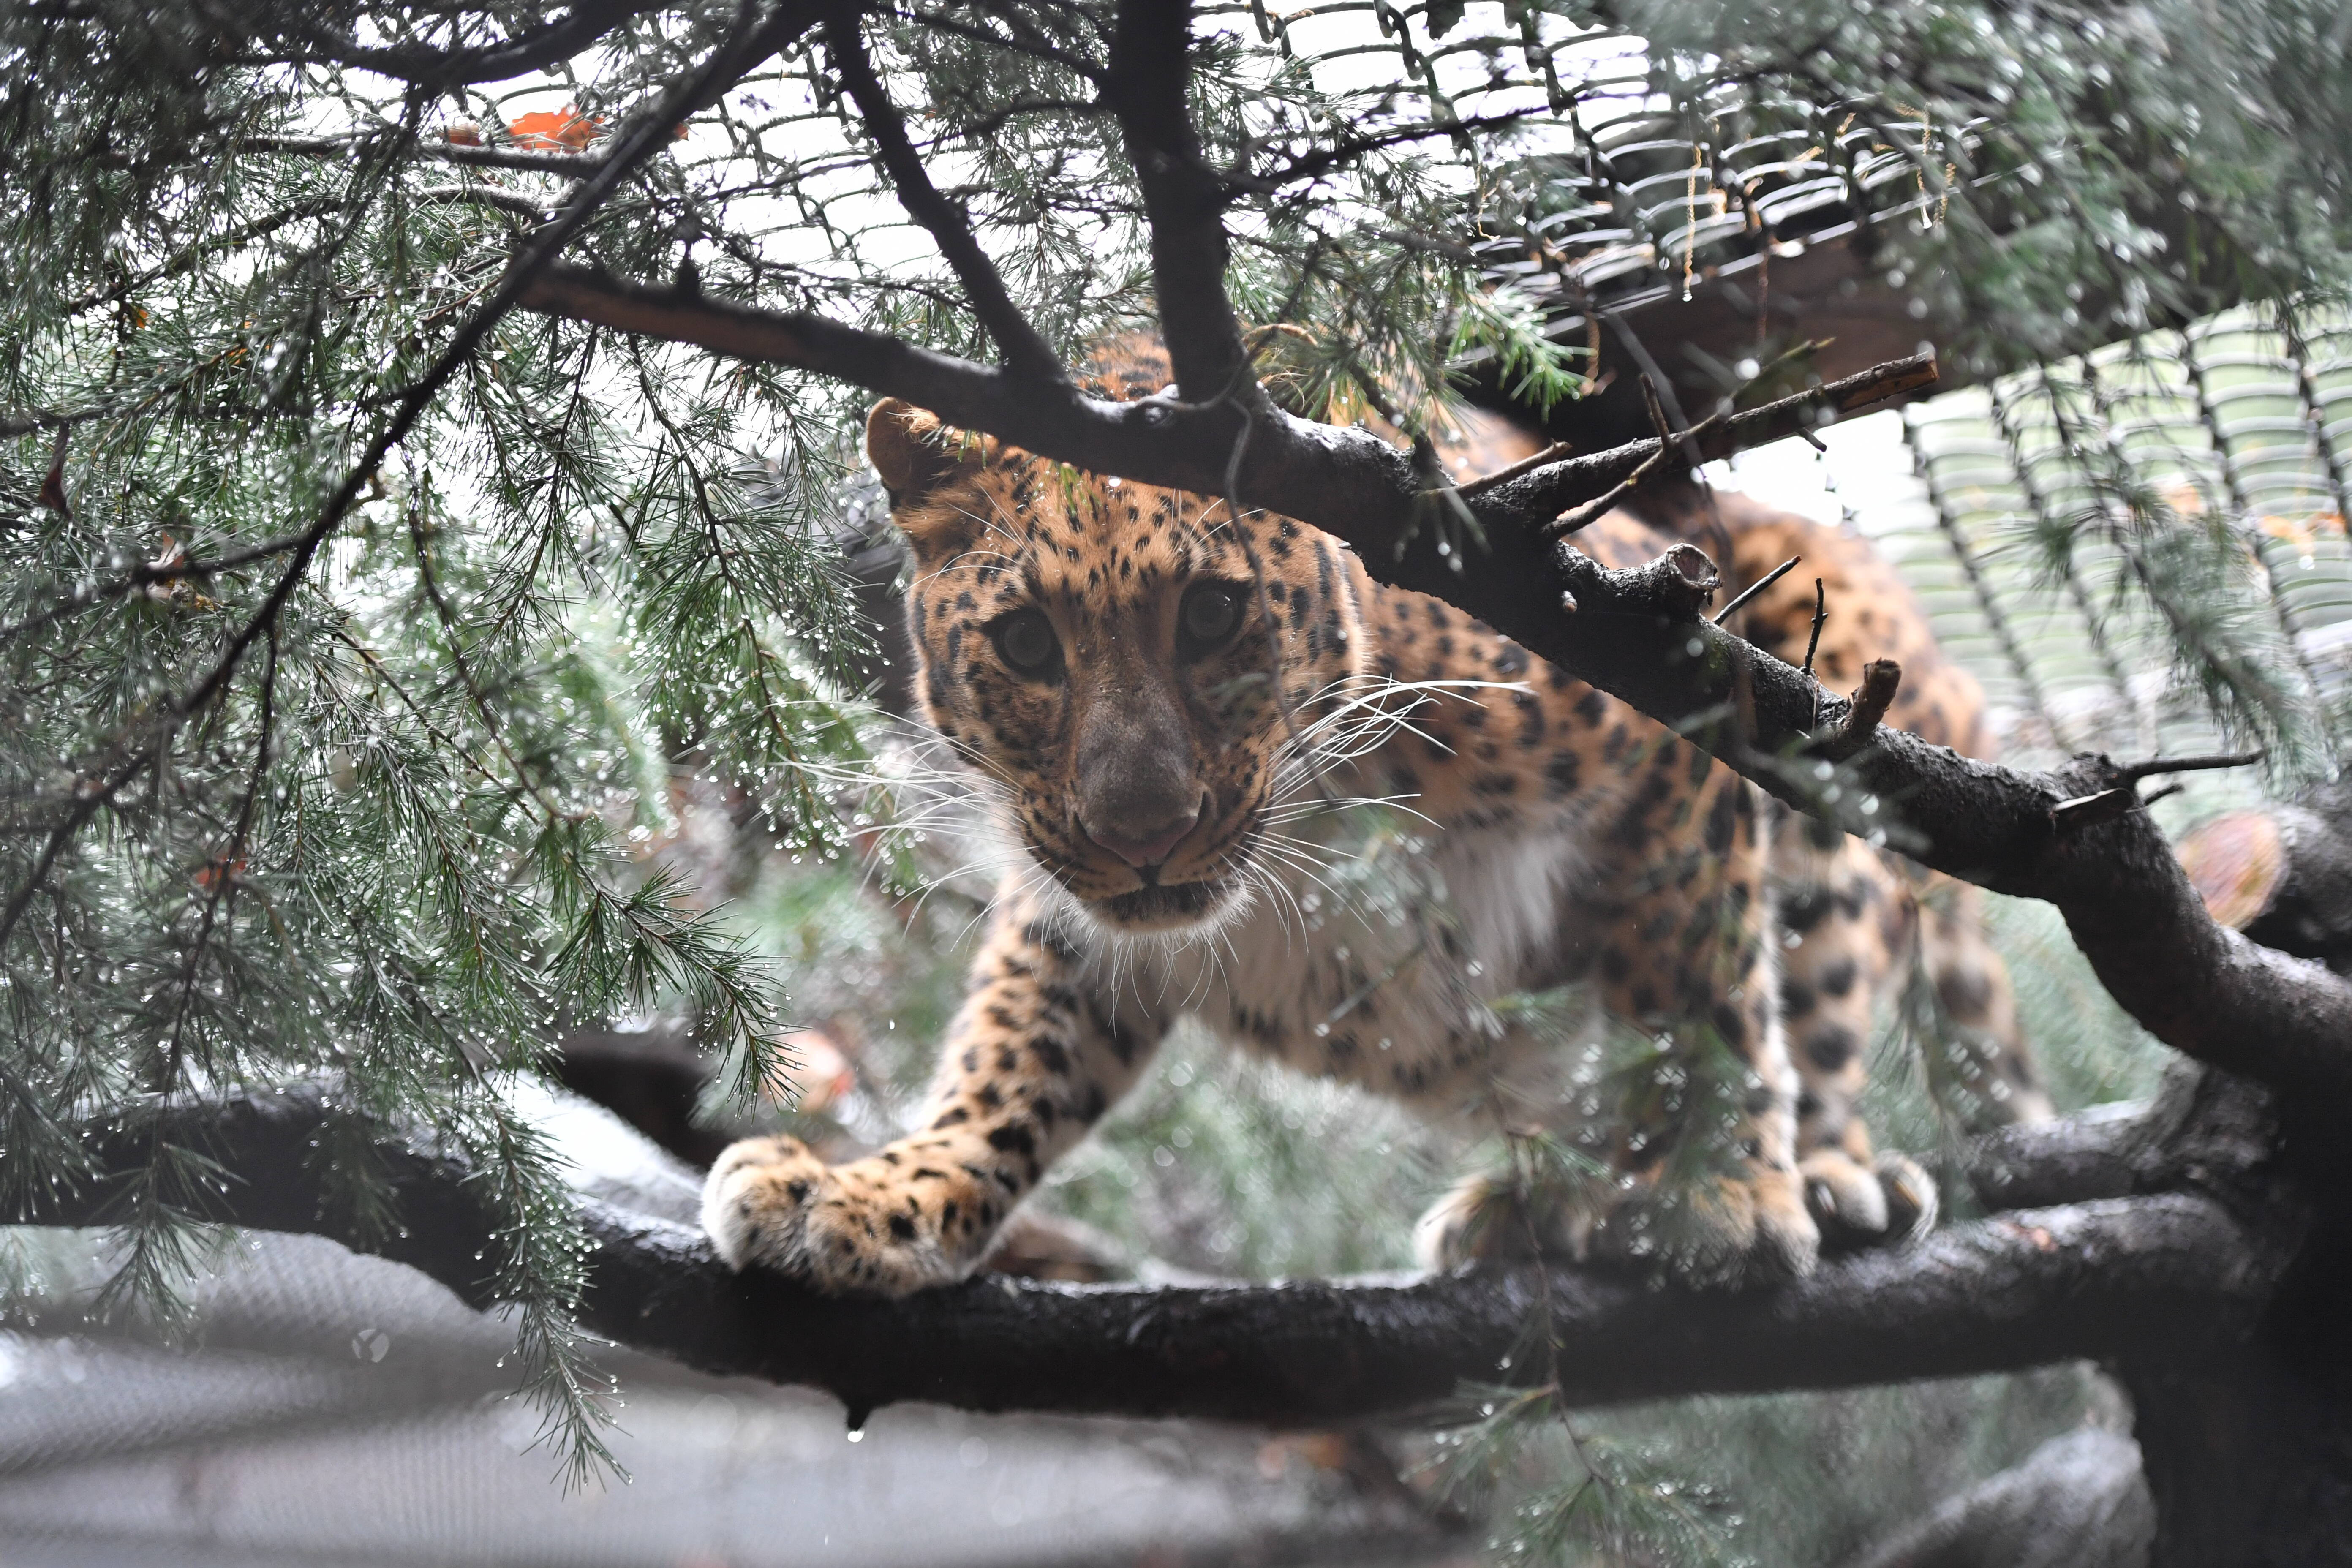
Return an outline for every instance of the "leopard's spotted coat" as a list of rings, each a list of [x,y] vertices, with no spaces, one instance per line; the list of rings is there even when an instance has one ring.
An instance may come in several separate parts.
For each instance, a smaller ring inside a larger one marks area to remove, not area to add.
[[[1722,1042],[1745,1068],[1738,1173],[1701,1205],[1706,1234],[1681,1259],[1699,1274],[1789,1275],[1810,1268],[1823,1238],[1899,1234],[1932,1217],[1933,1189],[1907,1160],[1877,1154],[1853,1110],[1872,1006],[1917,949],[1958,1020],[1976,1026],[2003,1114],[2047,1113],[2016,1036],[2007,978],[1964,889],[1923,898],[1916,879],[1855,841],[1768,818],[1752,786],[1658,725],[1434,599],[1375,584],[1349,551],[1311,527],[1190,494],[1086,476],[994,442],[946,439],[928,415],[887,403],[870,419],[867,442],[915,560],[908,608],[926,714],[1024,850],[1025,868],[1005,879],[919,1129],[868,1157],[829,1168],[789,1138],[750,1140],[727,1151],[709,1177],[704,1223],[729,1263],[771,1266],[829,1289],[898,1294],[965,1276],[1042,1173],[1134,1085],[1174,1017],[1193,1013],[1241,1047],[1443,1113],[1475,1109],[1542,1123],[1581,1115],[1559,1048],[1496,1014],[1496,999],[1585,979],[1609,1014],[1643,1030]],[[1739,583],[1799,552],[1808,567],[1750,603],[1743,630],[1782,657],[1801,658],[1817,574],[1835,607],[1817,665],[1831,687],[1852,686],[1866,658],[1897,657],[1906,674],[1891,721],[1973,753],[1983,750],[1975,683],[1941,656],[1903,585],[1857,541],[1736,497],[1685,495],[1597,522],[1579,542],[1614,566],[1654,558],[1673,532],[1697,538]],[[1388,846],[1410,873],[1351,901],[1301,836],[1328,797],[1401,797],[1415,830]],[[1424,1254],[1444,1262],[1497,1245],[1488,1185],[1474,1177],[1423,1221]],[[1498,423],[1455,460],[1485,471],[1529,449]],[[1130,363],[1110,380],[1129,396],[1155,390],[1165,372]],[[1579,1247],[1639,1228],[1614,1221],[1556,1239]],[[1638,1140],[1618,1158],[1638,1176],[1658,1155]]]

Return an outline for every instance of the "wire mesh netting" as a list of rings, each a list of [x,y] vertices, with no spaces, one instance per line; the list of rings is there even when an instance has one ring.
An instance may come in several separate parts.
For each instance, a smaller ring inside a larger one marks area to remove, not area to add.
[[[1812,102],[1737,78],[1724,66],[1655,58],[1632,30],[1576,23],[1532,5],[1466,6],[1458,0],[1397,5],[1383,0],[1349,0],[1275,10],[1255,1],[1202,9],[1202,14],[1280,47],[1349,115],[1397,128],[1510,125],[1532,162],[1506,182],[1507,198],[1487,210],[1490,218],[1517,224],[1486,243],[1491,272],[1547,300],[1573,305],[1694,283],[1729,261],[1843,235],[1856,214],[1903,206],[1941,207],[1957,170],[1942,143],[1969,126],[1941,127],[1929,111],[1912,111],[1898,130],[1859,107]]]
[[[1897,567],[1934,622],[1940,642],[1982,682],[2005,759],[2036,766],[2089,749],[2125,758],[2189,755],[2268,741],[2279,783],[2333,771],[2352,667],[2352,551],[2345,537],[2346,451],[2352,439],[2352,324],[2341,311],[2312,310],[2289,317],[2265,305],[2226,311],[2178,333],[2154,334],[1830,429],[1821,456],[1790,446],[1744,455],[1717,470],[1722,478],[1867,534]],[[2212,806],[2261,789],[2259,774],[2201,778],[2196,799]]]
[[[1932,401],[1903,415],[1903,433],[1921,484],[1920,505],[1866,523],[1930,608],[1945,643],[1979,675],[2021,761],[2097,749],[2121,755],[2187,755],[2245,740],[2224,732],[2183,654],[2264,665],[2295,753],[2281,760],[2303,772],[2329,761],[2352,648],[2352,554],[2347,554],[2345,447],[2352,438],[2352,329],[2341,314],[2290,315],[2252,307]],[[2227,546],[2209,562],[2230,575],[2221,582],[2168,577],[2167,536],[2205,535]],[[2208,605],[2236,599],[2227,625],[2201,624]]]

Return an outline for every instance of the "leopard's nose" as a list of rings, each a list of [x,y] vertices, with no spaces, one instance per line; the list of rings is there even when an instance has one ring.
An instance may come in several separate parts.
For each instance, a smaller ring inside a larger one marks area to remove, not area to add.
[[[1138,836],[1097,827],[1081,818],[1080,826],[1091,841],[1118,856],[1132,868],[1140,868],[1163,863],[1199,822],[1202,811],[1197,803],[1191,811]]]

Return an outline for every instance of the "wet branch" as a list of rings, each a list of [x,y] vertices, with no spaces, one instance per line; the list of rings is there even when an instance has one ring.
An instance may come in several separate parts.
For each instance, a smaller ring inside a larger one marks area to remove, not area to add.
[[[443,48],[412,43],[371,47],[317,22],[301,27],[310,56],[436,89],[510,79],[573,58],[632,19],[663,8],[641,0],[579,0],[561,20],[541,24],[490,46]]]
[[[1231,405],[1162,396],[1117,403],[1099,400],[1067,384],[1049,385],[805,311],[758,310],[683,289],[645,287],[578,267],[556,267],[536,279],[522,300],[523,309],[822,374],[926,407],[949,422],[1096,471],[1171,487],[1222,494],[1238,425]],[[1433,593],[1460,576],[1425,530],[1439,501],[1409,455],[1370,431],[1335,427],[1266,406],[1255,412],[1238,475],[1245,503],[1297,517],[1349,542],[1383,578]],[[1502,480],[1455,492],[1502,557],[1553,574],[1551,548],[1540,532],[1564,508],[1600,494],[1656,458],[1661,446],[1654,438],[1582,457],[1565,457]],[[1932,355],[1885,363],[1724,420],[1696,442],[1705,458],[1723,458],[1933,383]]]
[[[1999,1370],[2126,1352],[2189,1357],[2245,1332],[2261,1312],[2297,1237],[2281,1226],[2243,1225],[2219,1198],[2170,1191],[2040,1207],[1947,1230],[1911,1248],[1832,1258],[1804,1282],[1742,1294],[1696,1294],[1569,1268],[1465,1275],[1172,1288],[1048,1285],[992,1276],[898,1302],[825,1300],[773,1277],[730,1275],[695,1229],[584,1198],[578,1212],[592,1241],[582,1323],[624,1344],[703,1369],[827,1388],[857,1412],[911,1398],[979,1410],[1055,1410],[1197,1415],[1294,1425],[1431,1408],[1468,1382],[1510,1382],[1509,1356],[1547,1297],[1555,1318],[1564,1391],[1580,1405],[1770,1388],[1839,1386]],[[315,1088],[190,1103],[89,1127],[85,1141],[99,1176],[76,1194],[47,1194],[8,1219],[49,1226],[104,1223],[114,1191],[136,1179],[156,1137],[204,1150],[230,1177],[209,1219],[354,1240],[327,1212],[315,1158],[326,1110]],[[403,1227],[377,1249],[436,1279],[476,1307],[492,1303],[483,1256],[499,1256],[462,1157],[420,1138],[383,1146]]]

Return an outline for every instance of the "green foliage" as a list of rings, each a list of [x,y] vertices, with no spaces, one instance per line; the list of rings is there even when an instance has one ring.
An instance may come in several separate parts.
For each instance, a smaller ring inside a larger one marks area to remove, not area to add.
[[[1689,1455],[1662,1445],[1597,1435],[1559,1405],[1556,1384],[1534,1389],[1499,1388],[1469,1391],[1467,1418],[1435,1439],[1436,1468],[1446,1497],[1480,1505],[1494,1522],[1488,1547],[1496,1561],[1507,1563],[1665,1562],[1682,1565],[1724,1562],[1729,1534],[1741,1521],[1720,1486],[1693,1479]]]
[[[599,1463],[600,1387],[570,1329],[581,1249],[563,1174],[501,1086],[543,1067],[555,1017],[608,1017],[674,1001],[752,1083],[773,1050],[785,998],[767,963],[642,858],[676,763],[744,782],[777,832],[814,848],[843,839],[826,787],[798,762],[858,754],[840,711],[866,638],[821,532],[844,459],[839,398],[510,318],[499,322],[314,558],[313,522],[399,397],[499,275],[518,231],[507,215],[426,185],[415,142],[422,103],[313,90],[280,71],[233,68],[194,16],[151,12],[62,26],[14,12],[7,46],[5,239],[0,530],[10,568],[0,599],[0,785],[12,827],[0,864],[8,1182],[75,1180],[74,1119],[229,1085],[329,1075],[352,1134],[320,1152],[353,1214],[396,1226],[362,1152],[369,1122],[433,1125],[474,1160],[499,1247],[484,1268],[518,1312],[522,1370],[573,1476]],[[205,1152],[163,1142],[118,1200],[121,1268],[104,1300],[164,1310],[202,1255],[213,1168]],[[346,155],[235,151],[331,110],[359,133]]]
[[[0,1200],[87,1174],[73,1124],[235,1085],[329,1077],[342,1115],[318,1156],[363,1227],[401,1224],[366,1153],[374,1123],[427,1123],[474,1160],[499,1245],[484,1269],[518,1310],[525,1369],[572,1474],[597,1462],[602,1388],[568,1328],[581,1258],[560,1170],[514,1109],[509,1085],[543,1068],[556,1024],[687,1014],[740,1098],[773,1082],[788,1008],[853,1010],[888,992],[909,1025],[876,1059],[919,1057],[953,986],[923,962],[853,964],[858,943],[895,940],[838,864],[875,816],[930,808],[874,793],[854,703],[872,658],[835,538],[863,401],[841,387],[485,305],[578,172],[509,128],[526,110],[574,120],[593,153],[762,11],[700,1],[635,13],[569,60],[480,85],[384,58],[539,36],[530,8],[32,0],[0,23]],[[1416,441],[1444,431],[1460,356],[1479,350],[1536,405],[1582,392],[1594,344],[1559,338],[1548,314],[1616,279],[1683,275],[1821,211],[1790,195],[1828,180],[1892,277],[1971,332],[1972,353],[2040,355],[2230,294],[2328,284],[2346,252],[2346,28],[2307,0],[2141,7],[1425,4],[1206,11],[1192,68],[1202,140],[1230,195],[1231,288],[1283,395],[1318,413],[1378,416]],[[819,44],[802,37],[695,109],[688,132],[624,178],[576,237],[571,258],[984,355],[986,336],[892,198]],[[865,37],[937,182],[965,210],[1022,310],[1065,353],[1150,315],[1147,242],[1106,86],[1112,10],[1096,0],[1017,0],[872,15]],[[1373,1215],[1410,1213],[1434,1183],[1412,1135],[1339,1096],[1176,1057],[1220,1094],[1157,1089],[1063,1182],[1060,1201],[1112,1226],[1228,1207],[1244,1217],[1185,1244],[1203,1266],[1316,1268],[1400,1260]],[[2182,521],[2119,468],[2048,549],[2115,548],[2213,701],[2284,752],[2333,697],[2278,679],[2260,617],[2212,590],[2232,536]],[[121,1194],[111,1305],[162,1313],[209,1245],[207,1152],[162,1142]],[[732,914],[656,862],[686,789],[710,790],[773,852],[830,868]],[[1587,1455],[1581,1481],[1533,1504],[1528,1541],[1640,1532],[1637,1471]],[[1727,1086],[1666,1082],[1650,1062],[1651,1121],[1717,1117]],[[381,464],[401,405],[452,344],[481,337]],[[901,927],[950,947],[953,900]],[[1159,1153],[1218,1172],[1180,1190]],[[1305,1211],[1283,1206],[1302,1185],[1345,1194]]]

